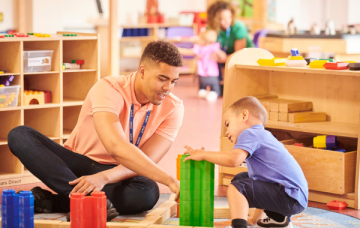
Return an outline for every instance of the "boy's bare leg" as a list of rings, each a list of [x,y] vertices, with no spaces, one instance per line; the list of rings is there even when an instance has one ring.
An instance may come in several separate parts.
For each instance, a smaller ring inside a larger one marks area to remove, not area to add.
[[[242,219],[247,220],[248,218],[249,209],[249,205],[247,200],[234,186],[230,184],[227,191],[227,194],[229,205],[231,217],[231,220],[236,219]]]
[[[256,208],[256,209],[253,216],[248,218],[247,223],[248,221],[248,225],[256,225],[257,221],[260,219],[262,219],[266,217],[266,215],[264,211],[264,209],[260,209]]]

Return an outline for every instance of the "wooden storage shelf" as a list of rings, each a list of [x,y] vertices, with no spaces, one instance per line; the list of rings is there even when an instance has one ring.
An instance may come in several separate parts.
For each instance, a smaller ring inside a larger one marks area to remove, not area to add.
[[[360,86],[360,71],[314,69],[308,68],[258,66],[257,60],[261,58],[269,59],[274,57],[272,54],[262,49],[244,49],[233,54],[226,62],[223,104],[223,114],[228,106],[240,98],[247,96],[256,96],[270,94],[276,95],[281,99],[312,101],[314,112],[325,112],[327,116],[327,122],[297,123],[274,121],[268,120],[266,124],[267,129],[275,134],[279,141],[282,137],[286,137],[284,142],[285,146],[298,162],[302,169],[309,184],[309,200],[326,203],[332,200],[342,200],[347,202],[350,206],[359,210],[359,154],[360,148],[359,144],[360,100],[358,93]],[[344,140],[344,144],[349,152],[345,153],[309,148],[312,143],[312,137],[317,135],[336,135],[339,139]],[[246,170],[246,168],[230,168],[220,167],[219,185],[228,185],[233,177],[237,172]],[[222,123],[221,136],[221,150],[227,151],[232,150],[233,145],[225,135],[225,128]],[[305,136],[311,138],[306,143],[306,147],[295,147],[289,139],[302,141]]]
[[[20,85],[19,98],[19,103],[17,107],[12,107],[0,108],[0,187],[40,182],[39,180],[31,174],[11,152],[8,147],[7,136],[10,131],[17,126],[24,125],[30,126],[51,139],[55,142],[61,144],[69,137],[70,131],[65,130],[68,126],[71,131],[74,127],[74,120],[76,119],[87,93],[94,84],[100,79],[99,68],[99,37],[95,34],[80,34],[76,37],[71,37],[63,36],[60,34],[49,37],[36,37],[0,39],[0,70],[8,71],[4,74],[0,74],[0,76],[14,75],[15,77],[10,85]],[[51,63],[51,70],[43,72],[23,72],[23,51],[28,49],[33,50],[54,50]],[[27,79],[29,89],[38,90],[52,91],[52,103],[41,105],[36,104],[24,106],[24,79]],[[62,62],[74,60],[72,59],[82,59],[86,62],[81,66],[85,69],[66,70],[62,71]]]

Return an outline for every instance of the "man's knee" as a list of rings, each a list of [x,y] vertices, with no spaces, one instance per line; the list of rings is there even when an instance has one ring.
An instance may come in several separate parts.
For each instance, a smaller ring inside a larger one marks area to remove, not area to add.
[[[159,190],[159,188],[156,182],[148,178],[141,176],[139,176],[134,178],[136,183],[135,184],[142,190],[144,199],[144,211],[152,209],[154,207],[158,200],[160,195]]]

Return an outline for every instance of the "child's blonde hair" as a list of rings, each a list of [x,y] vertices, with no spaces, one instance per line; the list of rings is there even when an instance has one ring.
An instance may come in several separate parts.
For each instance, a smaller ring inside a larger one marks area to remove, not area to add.
[[[245,109],[249,111],[253,116],[257,118],[262,122],[263,126],[265,126],[267,121],[267,112],[265,108],[258,99],[252,96],[246,96],[236,101],[228,107],[228,111],[229,110],[233,111],[236,115],[238,115]]]
[[[206,45],[208,45],[216,42],[217,40],[217,34],[215,30],[207,30],[205,31],[200,34],[200,38],[205,41]]]

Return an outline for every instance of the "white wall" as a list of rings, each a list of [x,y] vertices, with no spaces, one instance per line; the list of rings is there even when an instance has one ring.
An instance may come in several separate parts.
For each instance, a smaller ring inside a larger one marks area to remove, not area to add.
[[[3,22],[0,22],[0,32],[5,31],[9,29],[13,29],[15,26],[14,27],[13,9],[13,1],[11,0],[0,0],[0,12],[3,13]]]
[[[348,22],[349,24],[353,24],[360,23],[360,11],[359,13],[360,5],[360,0],[348,0]]]

